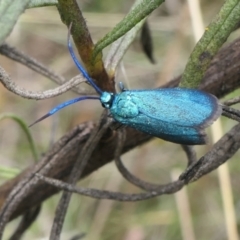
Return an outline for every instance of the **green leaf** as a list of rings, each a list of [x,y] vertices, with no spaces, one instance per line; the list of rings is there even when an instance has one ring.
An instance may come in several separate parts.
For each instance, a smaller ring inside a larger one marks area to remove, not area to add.
[[[125,54],[127,50],[136,37],[137,34],[142,27],[146,19],[144,19],[141,21],[123,36],[113,43],[110,50],[109,51],[105,61],[105,66],[107,70],[109,75],[113,78],[115,74],[116,69],[121,60]]]
[[[8,167],[2,166],[0,166],[0,178],[7,179],[11,179],[20,173],[20,169]]]
[[[4,119],[9,118],[13,120],[17,123],[19,124],[19,125],[22,129],[26,135],[28,141],[30,146],[30,149],[32,152],[34,160],[36,161],[38,160],[38,156],[36,148],[32,137],[30,131],[28,127],[22,119],[14,114],[10,113],[5,113],[0,115],[0,121]]]
[[[1,0],[0,3],[0,30],[1,28],[0,35],[0,44],[4,43],[3,42],[8,36],[11,32],[17,21],[19,17],[24,11],[27,7],[30,0]]]
[[[201,81],[212,59],[226,40],[231,33],[231,32],[235,30],[236,25],[240,23],[240,0],[227,0],[216,17],[205,30],[205,33],[195,47],[191,55],[187,64],[181,80],[180,87],[193,88],[197,88]]]
[[[94,49],[93,58],[95,58],[99,52],[100,52],[107,46],[125,34],[137,24],[146,17],[154,10],[161,5],[164,1],[165,0],[142,0],[141,2],[137,0],[137,2],[140,2],[122,21],[115,26],[111,32],[110,32],[102,39],[96,44]]]
[[[56,0],[31,0],[28,5],[28,8],[33,8],[42,7],[49,6],[53,6],[57,5],[58,1]]]

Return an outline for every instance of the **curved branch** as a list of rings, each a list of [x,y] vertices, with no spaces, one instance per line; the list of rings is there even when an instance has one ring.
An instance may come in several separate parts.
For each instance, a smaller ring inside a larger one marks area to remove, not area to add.
[[[12,92],[24,98],[30,99],[41,100],[54,97],[60,95],[65,92],[78,85],[81,83],[85,82],[85,80],[82,75],[82,78],[79,78],[79,75],[73,78],[67,82],[53,89],[48,90],[41,92],[33,92],[20,87],[14,83],[4,69],[0,66],[0,81],[5,87],[7,89],[11,92]]]
[[[9,45],[10,44],[2,43],[4,44],[0,45],[0,54],[5,56],[9,58],[26,66],[36,72],[52,80],[58,84],[62,84],[67,81],[66,80],[66,79],[56,73],[45,66],[37,60],[32,57],[29,56],[24,53],[16,48]]]

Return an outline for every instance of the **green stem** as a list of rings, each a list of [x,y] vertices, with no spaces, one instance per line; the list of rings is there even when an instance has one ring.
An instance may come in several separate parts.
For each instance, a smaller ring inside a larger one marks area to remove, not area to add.
[[[81,10],[78,5],[77,0],[58,0],[58,5],[57,5],[59,13],[63,23],[69,27],[72,23],[71,33],[79,54],[89,75],[96,81],[98,86],[102,89],[109,91],[114,91],[114,87],[113,83],[108,81],[108,77],[103,64],[101,51],[92,62],[93,58],[92,56],[94,47],[94,45],[89,31],[84,17]]]

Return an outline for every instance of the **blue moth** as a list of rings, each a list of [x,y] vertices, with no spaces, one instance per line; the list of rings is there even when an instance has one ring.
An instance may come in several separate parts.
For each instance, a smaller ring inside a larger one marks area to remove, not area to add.
[[[222,108],[216,97],[210,94],[197,89],[177,88],[164,88],[149,90],[126,90],[120,83],[121,92],[116,94],[110,92],[102,91],[89,76],[74,54],[69,37],[68,44],[69,51],[76,65],[88,82],[97,92],[101,96],[82,96],[65,102],[57,106],[45,115],[29,126],[31,126],[52,115],[61,109],[71,104],[88,99],[99,99],[103,107],[109,110],[113,119],[123,125],[131,127],[135,129],[151,135],[174,143],[190,145],[199,145],[207,143],[207,137],[204,129],[212,124],[221,114]]]

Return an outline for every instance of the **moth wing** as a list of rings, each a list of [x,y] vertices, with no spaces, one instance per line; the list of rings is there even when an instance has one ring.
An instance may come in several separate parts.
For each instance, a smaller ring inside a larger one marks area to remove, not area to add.
[[[222,109],[216,97],[212,95],[199,90],[194,89],[176,88],[163,88],[165,89],[147,90],[141,90],[131,91],[131,100],[139,106],[139,112],[151,118],[159,120],[163,122],[169,123],[181,126],[193,127],[200,128],[204,128],[210,125],[221,115]]]

